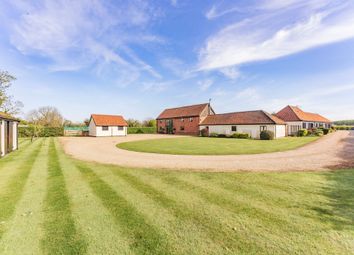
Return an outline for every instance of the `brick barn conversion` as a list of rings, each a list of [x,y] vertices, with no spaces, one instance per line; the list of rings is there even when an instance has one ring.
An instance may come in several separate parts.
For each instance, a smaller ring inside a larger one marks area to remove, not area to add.
[[[277,113],[276,112],[276,116],[284,120],[287,125],[287,133],[290,135],[296,134],[300,129],[308,129],[322,127],[327,128],[331,128],[331,121],[328,119],[318,114],[314,113],[306,112],[302,111],[299,107],[295,106],[290,106],[288,105]]]
[[[268,130],[274,133],[275,138],[279,138],[295,134],[301,129],[306,129],[322,127],[329,128],[331,125],[331,121],[321,115],[302,111],[299,107],[291,106],[287,106],[276,114],[272,115],[262,110],[238,112],[220,114],[216,114],[209,103],[165,109],[157,118],[157,129],[158,133],[187,135],[199,135],[203,129],[208,134],[215,133],[220,134],[231,135],[234,133],[248,133],[252,138],[259,139],[261,131]]]
[[[128,124],[127,123],[123,117],[119,115],[108,115],[96,114],[92,114],[90,118],[89,125],[89,136],[101,137],[114,136],[126,136],[127,134],[127,128]]]
[[[170,134],[193,135],[199,135],[199,126],[201,123],[207,116],[215,114],[209,103],[187,106],[175,108],[165,109],[157,118],[157,131],[160,133]]]
[[[13,151],[18,149],[18,125],[19,121],[16,119],[4,113],[0,113],[0,144],[1,156],[4,156],[9,153]]]

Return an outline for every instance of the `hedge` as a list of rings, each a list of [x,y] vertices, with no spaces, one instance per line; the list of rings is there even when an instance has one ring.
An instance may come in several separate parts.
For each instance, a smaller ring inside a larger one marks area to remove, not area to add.
[[[354,126],[335,126],[333,127],[337,130],[354,130]]]
[[[41,137],[52,137],[63,136],[64,134],[64,128],[62,127],[43,127],[39,133],[38,136]],[[33,133],[33,130],[34,128],[30,126],[25,126],[27,127],[19,127],[18,129],[19,137],[31,137]]]
[[[156,133],[156,127],[128,127],[128,134],[151,134]]]

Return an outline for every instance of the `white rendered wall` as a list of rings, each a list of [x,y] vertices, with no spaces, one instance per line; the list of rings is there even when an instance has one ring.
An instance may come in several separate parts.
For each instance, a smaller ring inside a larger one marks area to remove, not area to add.
[[[95,131],[95,136],[99,137],[106,136],[126,136],[127,134],[127,127],[123,127],[123,130],[118,130],[118,126],[108,126],[108,130],[104,130],[103,131],[102,126],[96,126]]]
[[[12,124],[13,130],[13,150],[17,150],[18,148],[17,149],[18,140],[17,142],[18,137],[18,133],[17,131],[18,127],[18,123],[17,122],[13,122],[13,126]]]
[[[266,126],[266,130],[272,131],[276,136],[276,138],[284,137],[285,135],[285,125],[213,125],[209,125],[209,134],[212,133],[230,135],[237,132],[238,133],[245,133],[249,134],[251,138],[259,139],[260,137],[260,130],[261,126]],[[231,130],[232,126],[236,126],[237,127],[237,131],[236,132],[232,132]],[[204,129],[207,126],[200,126],[200,130]]]
[[[4,120],[0,120],[1,125],[0,128],[0,133],[1,149],[1,156],[4,156],[5,154],[5,141],[6,143],[5,138],[5,122]]]

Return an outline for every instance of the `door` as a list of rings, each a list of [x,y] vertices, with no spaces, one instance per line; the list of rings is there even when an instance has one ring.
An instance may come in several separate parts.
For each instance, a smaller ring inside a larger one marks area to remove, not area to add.
[[[8,153],[8,121],[4,121],[4,155]]]
[[[7,151],[8,153],[12,151],[13,149],[13,122],[9,122],[8,120],[7,125],[8,132],[7,144],[8,142],[7,149],[8,147]]]
[[[173,120],[171,119],[167,120],[166,121],[166,133],[169,134],[173,134]]]

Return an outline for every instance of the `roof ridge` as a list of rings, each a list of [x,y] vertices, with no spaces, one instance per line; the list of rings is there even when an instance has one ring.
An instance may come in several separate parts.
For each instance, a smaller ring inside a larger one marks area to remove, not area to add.
[[[107,116],[121,116],[122,118],[122,115],[120,114],[98,114],[94,113],[96,114],[91,114],[91,116],[94,115]]]
[[[203,103],[199,104],[187,105],[177,107],[169,108],[165,108],[165,110],[179,109],[180,108],[191,107],[196,106],[207,105],[210,103]]]
[[[247,111],[243,111],[233,112],[221,113],[210,115],[207,116],[221,115],[232,114],[236,113],[240,113],[255,112],[259,112],[264,110],[249,110]]]
[[[269,113],[263,110],[260,110],[273,122],[275,123],[273,124],[277,124],[277,123],[272,117],[274,116]]]

